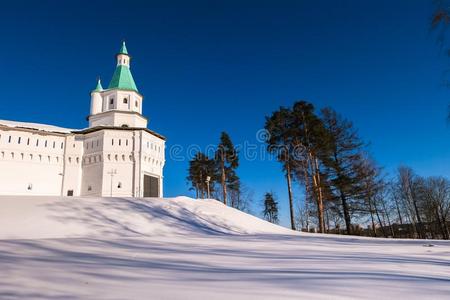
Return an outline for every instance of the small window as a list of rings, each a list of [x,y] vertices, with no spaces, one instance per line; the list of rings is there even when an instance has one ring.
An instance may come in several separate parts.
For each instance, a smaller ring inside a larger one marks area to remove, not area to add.
[[[39,146],[39,139],[37,139],[36,142],[36,146]]]
[[[126,141],[126,146],[128,146],[128,139],[124,140]]]
[[[123,101],[124,104],[128,104],[128,99],[126,98],[124,98]]]
[[[135,101],[135,106],[138,107],[138,101]]]
[[[119,139],[119,143],[118,141],[119,146],[121,146],[121,139]]]
[[[56,144],[54,140],[53,145],[53,147],[54,149]]]
[[[121,189],[120,188],[122,187],[122,183],[120,182],[119,181],[117,188]]]
[[[67,192],[67,196],[73,196],[74,193],[73,190],[68,190]]]
[[[31,144],[30,143],[30,138],[28,138],[27,141],[27,145]]]
[[[89,185],[87,190],[90,191],[92,190],[92,186]]]
[[[8,141],[8,143],[11,143],[11,136],[9,136]]]
[[[18,144],[22,143],[21,142],[21,137],[19,137],[18,140]]]
[[[32,184],[30,183],[29,185],[28,183],[27,190],[32,190]]]
[[[113,105],[114,103],[114,99],[112,97],[110,100],[110,105]]]
[[[63,147],[64,143],[62,141],[61,143],[61,149],[63,149]]]
[[[112,139],[112,145],[114,145],[114,139]]]
[[[47,140],[45,140],[45,146],[46,148],[48,143]]]

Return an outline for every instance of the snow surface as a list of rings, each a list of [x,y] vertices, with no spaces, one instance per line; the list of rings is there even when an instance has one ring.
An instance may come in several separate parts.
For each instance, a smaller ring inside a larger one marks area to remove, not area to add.
[[[4,120],[0,120],[0,125],[2,125],[13,128],[21,128],[32,129],[49,132],[65,133],[69,133],[76,130],[72,129],[55,126],[51,125],[36,123],[23,122]]]
[[[450,299],[450,242],[444,241],[392,240],[298,233],[263,221],[223,205],[216,200],[195,200],[184,197],[168,199],[24,197],[0,196],[0,299],[234,299]]]

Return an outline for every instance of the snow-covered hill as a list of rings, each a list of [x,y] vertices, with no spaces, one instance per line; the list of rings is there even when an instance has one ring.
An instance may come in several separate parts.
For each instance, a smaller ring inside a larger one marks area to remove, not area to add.
[[[450,243],[446,241],[426,241],[392,240],[294,233],[289,230],[263,221],[225,206],[214,200],[203,201],[182,197],[170,199],[21,197],[3,197],[0,201],[0,299],[275,299],[450,299]]]

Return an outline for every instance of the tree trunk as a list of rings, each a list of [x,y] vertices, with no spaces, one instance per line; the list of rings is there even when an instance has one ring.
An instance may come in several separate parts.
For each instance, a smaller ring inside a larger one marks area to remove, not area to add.
[[[324,208],[323,204],[322,193],[320,185],[320,175],[318,171],[318,168],[317,159],[313,157],[311,153],[308,154],[309,159],[309,163],[311,167],[313,181],[314,191],[315,197],[316,195],[317,208],[319,227],[319,231],[320,233],[324,233]]]
[[[369,205],[370,214],[371,218],[372,228],[374,236],[375,237],[377,237],[376,230],[376,229],[373,213],[372,203],[371,199],[368,199]]]
[[[348,205],[347,200],[345,196],[341,190],[340,192],[340,196],[342,204],[344,216],[344,220],[345,220],[347,234],[350,235],[352,234],[351,223],[351,219]]]
[[[417,205],[417,203],[414,199],[413,202],[414,210],[415,212],[418,225],[417,227],[419,236],[421,238],[425,238],[424,229],[423,231],[423,226],[419,211]]]
[[[221,163],[221,180],[223,196],[223,202],[226,206],[227,204],[227,193],[226,180],[225,167],[225,163],[223,158],[222,156]]]
[[[402,226],[403,222],[401,214],[400,206],[399,206],[397,197],[394,196],[394,199],[397,211],[399,217],[399,221]]]
[[[446,214],[445,216],[444,210],[442,206],[443,205],[439,205],[440,214],[442,219],[444,234],[444,239],[448,240],[449,238],[450,240],[450,234],[448,226],[446,219]]]
[[[389,226],[392,237],[395,238],[395,234],[392,226],[388,212],[386,206],[385,199],[382,199],[383,212],[385,215],[388,222],[388,226]]]
[[[304,172],[305,190],[305,200],[306,220],[306,227],[308,233],[310,229],[309,215],[309,202],[311,193],[310,192],[310,185],[308,171],[308,164],[306,161],[306,166],[302,167],[304,168]]]
[[[374,202],[374,206],[376,215],[382,231],[384,237],[386,238],[388,237],[384,227],[384,225],[379,214],[379,211],[377,207],[376,202]]]
[[[291,172],[290,163],[288,160],[286,163],[286,175],[288,190],[289,204],[290,214],[291,228],[292,230],[296,230],[294,220],[293,201],[292,193],[291,178]]]

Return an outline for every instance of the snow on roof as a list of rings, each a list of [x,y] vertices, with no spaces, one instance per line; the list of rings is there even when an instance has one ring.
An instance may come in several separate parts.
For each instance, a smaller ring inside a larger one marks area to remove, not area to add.
[[[69,133],[76,130],[74,129],[65,128],[51,125],[37,123],[21,122],[5,120],[0,120],[0,125],[2,125],[13,128],[18,128],[31,129],[49,132],[65,133]]]

